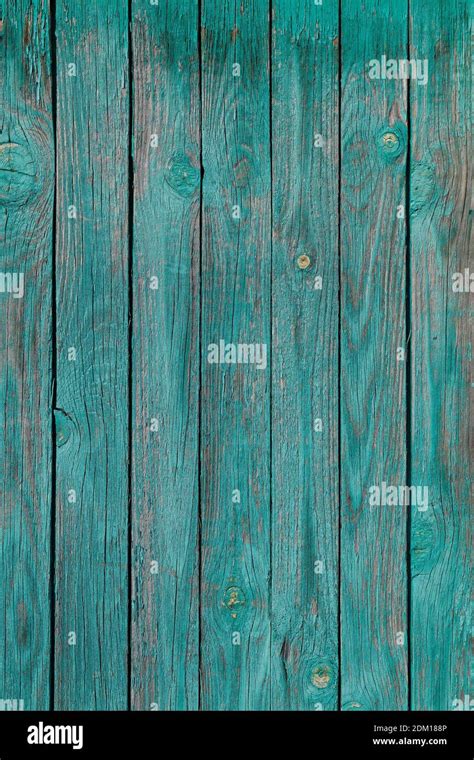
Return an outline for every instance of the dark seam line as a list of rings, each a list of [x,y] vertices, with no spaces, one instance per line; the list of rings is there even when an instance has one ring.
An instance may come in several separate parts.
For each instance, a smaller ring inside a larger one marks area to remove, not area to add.
[[[270,478],[269,501],[269,566],[268,589],[268,616],[270,627],[270,649],[269,653],[270,673],[270,691],[269,696],[271,711],[272,707],[272,689],[273,683],[272,670],[273,621],[272,594],[273,572],[273,349],[273,228],[273,116],[272,112],[273,92],[272,78],[273,74],[272,59],[272,27],[273,1],[269,0],[269,11],[268,32],[269,37],[268,48],[269,72],[269,148],[270,170],[270,292],[269,315],[270,324],[269,341],[269,360],[270,370],[269,393],[269,470]]]
[[[203,132],[202,71],[202,43],[201,36],[202,0],[198,0],[197,37],[198,58],[199,118],[199,153],[200,175],[199,206],[199,310],[198,345],[199,379],[197,420],[198,430],[198,451],[197,474],[198,488],[197,521],[198,533],[197,537],[198,551],[198,679],[198,710],[202,709],[201,686],[202,682],[202,553],[202,499],[201,472],[202,458],[201,454],[202,438],[202,385],[203,381],[202,332],[202,274],[203,248],[202,244],[203,232],[203,177],[204,173],[203,160]]]
[[[405,174],[405,209],[405,225],[406,267],[405,276],[406,280],[405,303],[406,357],[406,389],[406,472],[407,486],[411,485],[412,474],[411,467],[411,435],[412,429],[411,406],[412,401],[411,370],[412,366],[411,353],[411,266],[410,257],[411,253],[410,222],[410,179],[411,157],[411,83],[408,78],[407,83],[407,150]],[[411,586],[412,582],[411,567],[411,505],[407,504],[407,511],[406,528],[407,532],[406,541],[407,601],[407,704],[408,711],[412,710],[411,651]],[[407,59],[410,60],[410,48],[411,44],[410,29],[410,0],[407,0]]]
[[[56,244],[57,224],[56,220],[57,206],[56,173],[57,133],[57,69],[56,46],[56,0],[50,0],[50,40],[51,62],[51,93],[54,161],[53,182],[52,256],[51,293],[51,368],[52,372],[51,419],[51,513],[50,536],[50,580],[49,584],[50,604],[50,659],[49,680],[50,692],[49,696],[50,710],[54,712],[55,700],[55,657],[56,639],[55,635],[56,603],[55,593],[56,579],[56,479],[56,430],[55,411],[57,403],[57,323],[56,300]]]
[[[131,711],[132,701],[132,485],[133,417],[132,357],[133,315],[133,232],[134,210],[134,169],[133,146],[133,65],[132,30],[132,0],[128,0],[128,93],[129,97],[128,122],[128,224],[127,228],[128,236],[128,379],[128,476],[127,483],[128,497],[127,501],[128,511],[128,524],[127,529],[128,539],[127,556],[128,576],[127,580],[128,592],[127,629],[127,710]]]
[[[339,0],[338,9],[338,132],[338,237],[337,241],[338,261],[338,364],[337,368],[338,380],[338,422],[337,426],[338,432],[337,452],[338,464],[338,488],[339,502],[337,560],[338,600],[338,667],[337,706],[338,710],[342,711],[342,654],[341,633],[342,629],[341,620],[341,574],[342,498],[341,443],[341,348],[341,339],[342,283],[341,274],[342,270],[341,253],[341,160],[342,130],[342,112],[341,108],[342,100],[342,0]]]

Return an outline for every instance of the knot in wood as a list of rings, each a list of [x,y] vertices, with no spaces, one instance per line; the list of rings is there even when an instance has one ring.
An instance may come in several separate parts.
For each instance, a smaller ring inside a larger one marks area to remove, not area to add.
[[[189,198],[195,193],[199,186],[200,182],[200,172],[198,168],[193,165],[188,155],[184,154],[174,154],[169,163],[168,168],[165,174],[165,180],[169,187],[179,196],[185,198]]]
[[[241,588],[237,586],[229,586],[225,591],[223,604],[230,610],[232,617],[236,617],[238,612],[243,608],[246,602],[244,594]]]
[[[307,255],[303,254],[298,257],[297,262],[298,267],[302,270],[304,270],[310,267],[311,261],[309,257]]]
[[[330,667],[326,665],[319,665],[314,667],[311,673],[311,682],[316,688],[320,689],[324,689],[329,685],[331,678],[331,674]]]
[[[388,127],[386,126],[379,131],[376,140],[379,152],[384,162],[391,162],[397,159],[403,152],[406,146],[406,126],[402,121]]]

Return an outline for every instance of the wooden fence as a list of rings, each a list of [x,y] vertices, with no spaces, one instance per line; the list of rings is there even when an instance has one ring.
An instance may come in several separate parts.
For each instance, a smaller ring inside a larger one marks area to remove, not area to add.
[[[470,155],[470,73],[468,0],[87,0],[6,0],[1,27],[0,250],[0,452],[0,704],[4,709],[163,710],[436,710],[469,707],[469,507],[472,496],[471,350],[473,273],[469,273]]]

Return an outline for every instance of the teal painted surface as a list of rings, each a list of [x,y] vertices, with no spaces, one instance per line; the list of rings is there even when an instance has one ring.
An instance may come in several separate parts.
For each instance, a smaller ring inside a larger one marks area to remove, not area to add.
[[[273,248],[272,253],[272,496],[272,709],[336,710],[338,693],[338,430],[338,54],[339,19],[330,3],[320,8],[303,1],[281,0],[273,4],[272,45]],[[309,268],[301,270],[296,261],[305,254],[310,260]]]
[[[132,429],[133,473],[132,487],[133,593],[132,634],[132,709],[197,709],[199,694],[199,668],[198,441],[199,347],[200,137],[198,29],[197,8],[187,10],[179,0],[168,0],[165,10],[140,1],[132,3],[132,31],[134,135],[133,313],[141,316],[133,321]]]
[[[465,709],[468,694],[469,579],[470,431],[472,293],[452,291],[452,275],[468,268],[470,161],[468,137],[470,98],[466,1],[426,0],[221,1],[137,0],[119,2],[55,3],[55,19],[42,1],[8,0],[1,24],[0,273],[25,272],[25,293],[20,300],[0,286],[0,489],[0,602],[0,709],[61,709],[206,710]],[[428,84],[369,78],[370,59],[407,57],[429,62]],[[428,487],[427,509],[411,504],[370,506],[370,488],[383,484]],[[245,363],[209,363],[209,345],[222,342],[255,354]],[[56,161],[56,213],[53,219],[53,186]]]
[[[56,318],[57,375],[56,410],[56,522],[55,709],[125,709],[127,705],[128,521],[128,163],[128,118],[129,102],[127,36],[128,14],[123,2],[58,3],[56,23],[57,91]],[[70,217],[74,205],[76,218]],[[71,64],[77,67],[72,76]]]
[[[258,369],[257,363],[210,364],[208,347],[212,344],[258,344],[262,353],[270,348],[271,179],[270,166],[268,7],[266,3],[242,4],[226,0],[223,4],[203,0],[201,21],[202,69],[202,155],[204,168],[202,233],[201,456],[202,563],[201,618],[201,707],[206,710],[268,709],[270,705],[270,375],[270,357],[267,352],[266,369]]]
[[[427,89],[411,85],[412,129],[410,176],[412,371],[412,480],[429,488],[429,508],[423,512],[412,510],[411,532],[412,612],[411,645],[412,709],[448,710],[460,704],[466,709],[473,692],[470,643],[472,620],[470,601],[473,580],[469,570],[473,544],[472,523],[472,425],[471,418],[473,383],[472,364],[473,312],[472,292],[453,292],[453,275],[472,268],[472,229],[470,203],[472,191],[472,73],[468,36],[470,3],[411,0],[411,54],[417,58],[429,57],[431,69]]]
[[[405,57],[407,46],[407,0],[372,0],[363,4],[343,0],[341,18],[342,71],[341,94],[341,348],[341,545],[341,707],[345,710],[402,710],[407,708],[407,509],[403,506],[369,506],[371,486],[406,484],[406,360],[397,360],[397,349],[406,349],[405,318],[405,219],[397,218],[397,208],[405,205],[406,159],[407,155],[406,94],[401,80],[368,79],[367,66],[372,59]],[[404,644],[397,644],[398,633],[404,634]]]
[[[19,709],[21,699],[24,709],[49,709],[50,626],[50,596],[49,592],[51,511],[51,401],[52,381],[51,358],[51,289],[54,165],[48,6],[44,1],[19,1],[6,3],[2,17],[0,73],[0,273],[23,275],[23,298],[17,298],[7,292],[0,292],[0,396],[2,404],[0,427],[0,649],[0,700],[11,700],[11,709]]]

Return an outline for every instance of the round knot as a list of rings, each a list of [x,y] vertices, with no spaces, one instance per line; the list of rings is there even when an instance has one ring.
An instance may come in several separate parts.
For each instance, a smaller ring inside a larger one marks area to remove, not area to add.
[[[165,174],[165,180],[169,187],[178,195],[184,198],[190,198],[195,192],[199,186],[200,182],[200,171],[192,164],[188,155],[184,154],[175,154],[171,159]]]
[[[309,257],[305,254],[298,256],[297,263],[298,267],[302,270],[304,270],[310,267],[311,263],[311,261]]]
[[[312,669],[310,678],[312,685],[319,689],[323,689],[327,687],[331,679],[331,672],[329,666],[325,665],[318,665]]]
[[[237,613],[244,607],[246,599],[241,588],[237,586],[229,586],[224,593],[223,605],[230,611],[233,618],[237,618]]]
[[[382,156],[384,161],[391,161],[398,158],[404,151],[406,143],[406,126],[400,122],[388,128],[386,127],[380,130],[377,136],[377,144],[379,151]]]

